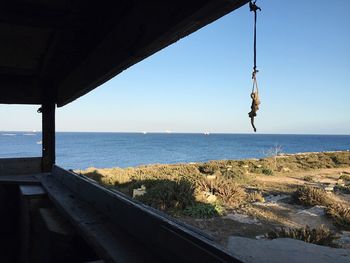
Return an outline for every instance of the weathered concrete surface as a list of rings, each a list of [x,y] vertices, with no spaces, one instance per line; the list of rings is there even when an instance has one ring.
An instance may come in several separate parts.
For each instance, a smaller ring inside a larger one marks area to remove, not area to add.
[[[335,262],[340,263],[350,263],[350,250],[344,249],[339,249],[316,245],[297,240],[286,238],[270,240],[258,240],[241,237],[230,237],[228,242],[227,249],[236,257],[246,263],[292,263],[296,262],[301,263],[311,263],[315,262],[320,263],[331,263]]]

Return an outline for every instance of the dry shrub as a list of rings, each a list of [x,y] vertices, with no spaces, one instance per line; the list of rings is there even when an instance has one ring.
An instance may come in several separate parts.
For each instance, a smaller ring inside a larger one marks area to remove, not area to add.
[[[244,174],[246,170],[241,166],[245,165],[246,161],[240,161],[226,160],[224,161],[212,161],[205,163],[198,164],[198,170],[199,174],[204,175],[214,175],[222,176],[229,179],[232,178],[240,180],[244,179],[245,180]]]
[[[215,173],[220,172],[221,167],[220,166],[217,162],[207,162],[209,163],[204,163],[198,166],[198,169],[200,173],[205,174],[211,175]]]
[[[96,169],[91,167],[86,170],[81,172],[77,171],[74,171],[80,174],[83,174],[88,177],[96,181],[101,184],[103,184],[102,179],[103,175]]]
[[[197,193],[204,192],[211,192],[212,194],[212,187],[213,183],[212,180],[209,180],[201,176],[199,177],[194,179],[193,182],[194,182]]]
[[[312,176],[310,175],[306,175],[308,176],[304,176],[303,180],[307,182],[314,182],[314,180]]]
[[[265,200],[261,193],[256,191],[252,192],[247,194],[247,201],[250,202],[264,202]]]
[[[178,179],[194,175],[198,175],[199,173],[197,165],[191,164],[185,164],[163,165],[155,164],[153,165],[124,168],[117,168],[102,169],[90,168],[84,171],[79,171],[83,174],[90,177],[107,186],[112,186],[126,183],[132,181],[137,181],[149,179],[155,180],[159,179],[178,180]]]
[[[341,185],[336,185],[335,188],[335,190],[340,192],[344,194],[350,194],[350,185],[343,186]]]
[[[331,198],[327,194],[324,190],[313,187],[305,186],[301,187],[295,192],[294,197],[298,203],[308,206],[312,206],[317,205],[326,206],[326,215],[331,218],[336,225],[345,229],[350,230],[350,208],[338,203]]]
[[[117,168],[105,169],[97,169],[92,167],[82,172],[84,175],[89,177],[104,185],[105,186],[112,186],[129,182],[133,179],[131,177],[128,173],[126,169]]]
[[[345,205],[339,204],[333,203],[333,204],[326,208],[326,215],[333,219],[334,223],[338,226],[347,230],[350,230],[350,208],[348,207],[343,206]]]
[[[335,152],[330,157],[336,166],[347,165],[350,163],[350,158],[349,154],[344,154],[344,152]]]
[[[222,177],[218,177],[213,180],[208,180],[205,178],[201,178],[196,181],[196,190],[199,192],[209,192],[217,196],[221,200],[224,205],[232,207],[237,207],[246,200],[247,195],[243,188],[232,179],[226,179]]]
[[[216,178],[218,179],[214,180],[212,188],[212,192],[221,199],[224,203],[225,204],[231,207],[236,207],[238,206],[245,201],[246,197],[246,193],[243,188],[232,180],[230,180],[222,178]]]
[[[221,175],[225,178],[234,180],[239,183],[246,183],[249,177],[245,175],[246,172],[271,175],[273,174],[274,164],[274,160],[269,158],[258,160],[241,160],[213,161],[205,163],[189,164],[176,164],[166,165],[158,164],[135,167],[125,168],[98,169],[90,168],[84,171],[77,171],[90,177],[107,186],[112,186],[122,184],[133,180],[160,179],[176,180],[180,178],[186,178],[189,176],[197,176],[205,174],[216,174]],[[350,152],[317,153],[293,155],[277,156],[279,167],[287,167],[295,171],[302,170],[306,170],[318,168],[342,167],[350,165]]]
[[[343,174],[338,178],[347,182],[350,182],[350,175],[346,174]]]
[[[133,180],[141,180],[153,178],[175,180],[181,177],[186,177],[192,175],[212,174],[216,173],[228,178],[239,177],[247,171],[254,173],[262,173],[264,168],[265,174],[271,174],[270,170],[274,170],[274,160],[269,158],[258,160],[241,160],[213,161],[205,163],[191,164],[173,164],[169,165],[165,164],[144,165],[144,166],[124,168],[100,169],[90,168],[84,171],[77,171],[97,179],[103,179],[98,181],[111,186]],[[344,152],[320,153],[314,153],[294,155],[277,156],[279,167],[287,167],[295,171],[302,170],[306,170],[318,168],[342,167],[350,165],[350,152]],[[99,175],[95,176],[97,172]],[[99,177],[101,174],[102,178]],[[249,168],[244,168],[246,166]]]
[[[305,170],[325,168],[344,167],[350,165],[350,152],[346,151],[342,152],[330,152],[310,153],[306,153],[294,155],[288,155],[283,158],[279,158],[279,164],[283,166],[286,165],[295,167],[293,170]]]
[[[231,180],[231,179],[235,181],[237,183],[242,184],[246,184],[250,182],[252,178],[250,177],[252,176],[248,176],[241,171],[242,170],[236,169],[238,170],[227,170],[223,172],[222,171],[222,176],[226,179]]]
[[[317,205],[326,206],[330,205],[332,202],[331,198],[327,195],[326,191],[323,191],[325,190],[314,187],[307,186],[303,186],[299,188],[298,188],[296,192],[294,193],[293,197],[296,202],[303,205],[308,206],[313,206]]]
[[[334,241],[338,239],[338,236],[323,225],[322,225],[312,229],[308,226],[304,228],[297,228],[299,229],[291,228],[286,228],[282,227],[274,231],[272,231],[265,235],[267,239],[286,238],[290,238],[304,241],[305,242],[326,246],[337,247]]]

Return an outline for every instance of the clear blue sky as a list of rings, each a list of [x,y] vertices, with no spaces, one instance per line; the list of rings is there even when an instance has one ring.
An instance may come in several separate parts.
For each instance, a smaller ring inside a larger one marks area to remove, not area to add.
[[[90,93],[68,105],[57,110],[57,131],[137,131],[212,132],[239,133],[252,132],[247,114],[250,110],[251,73],[252,67],[253,15],[247,6],[242,7],[130,68]],[[262,104],[256,122],[259,133],[307,133],[350,134],[350,116],[348,112],[350,93],[350,0],[259,0],[258,3],[263,9],[258,18],[258,77]],[[36,106],[18,106],[0,105],[1,130],[41,130],[40,115],[36,114]]]

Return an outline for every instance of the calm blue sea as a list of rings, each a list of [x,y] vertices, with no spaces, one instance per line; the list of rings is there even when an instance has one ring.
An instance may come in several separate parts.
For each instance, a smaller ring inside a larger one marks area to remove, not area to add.
[[[84,169],[88,167],[125,167],[156,163],[202,162],[210,160],[256,158],[265,157],[267,152],[276,145],[280,146],[283,153],[290,153],[318,151],[350,150],[350,136],[338,135],[273,135],[251,134],[212,134],[208,135],[198,134],[183,134],[173,133],[169,134],[153,133],[144,134],[140,133],[100,133],[58,132],[56,136],[57,152],[57,164],[69,169]],[[41,156],[41,133],[19,132],[0,132],[0,158],[11,157],[20,157]]]

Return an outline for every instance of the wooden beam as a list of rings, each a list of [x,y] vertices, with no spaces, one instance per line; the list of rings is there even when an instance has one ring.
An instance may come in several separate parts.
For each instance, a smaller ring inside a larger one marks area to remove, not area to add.
[[[62,22],[69,13],[69,5],[68,1],[43,1],[31,4],[35,1],[7,1],[2,4],[0,11],[0,20],[2,24],[19,25],[28,27],[45,28],[55,28],[61,26]]]
[[[42,98],[40,90],[38,86],[38,81],[33,78],[34,77],[28,76],[15,74],[11,75],[11,74],[6,75],[2,74],[1,69],[0,70],[0,84],[1,82],[0,91],[1,89],[0,103],[9,104],[41,104],[41,100]]]
[[[102,42],[93,50],[89,54],[85,60],[76,68],[70,72],[59,86],[57,97],[57,102],[58,108],[68,103],[87,93],[129,67],[195,31],[245,4],[249,0],[211,0],[204,3],[195,3],[191,5],[191,1],[185,3],[187,8],[180,10],[172,19],[168,19],[169,14],[165,12],[149,17],[153,10],[159,9],[162,10],[159,6],[163,3],[165,11],[169,3],[163,2],[143,1],[122,21],[118,24]],[[179,6],[173,3],[174,7]]]
[[[36,176],[41,175],[48,175],[48,172],[47,174],[41,173],[42,174],[37,173],[39,174],[21,175],[1,175],[0,178],[0,185],[3,184],[10,185],[8,184],[23,185],[36,185],[40,184],[40,182],[37,178]]]
[[[41,158],[39,157],[28,157],[24,158],[0,158],[0,179],[5,177],[1,177],[1,176],[18,175],[33,174],[40,173],[41,171]],[[17,177],[20,178],[22,177]]]
[[[45,102],[42,106],[42,157],[43,155],[42,164],[42,171],[47,172],[51,171],[53,164],[55,164],[55,107],[56,107],[55,103],[50,101],[51,102]]]

